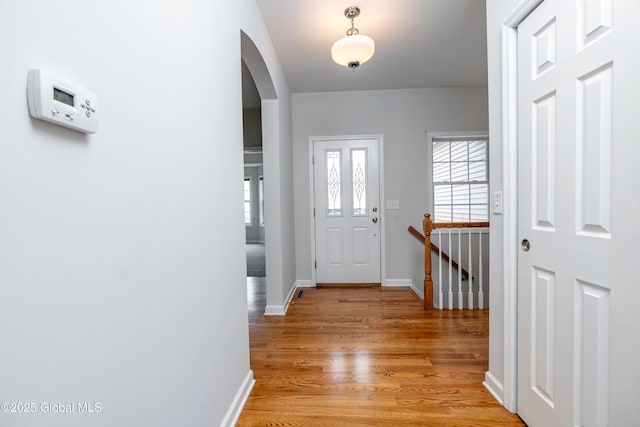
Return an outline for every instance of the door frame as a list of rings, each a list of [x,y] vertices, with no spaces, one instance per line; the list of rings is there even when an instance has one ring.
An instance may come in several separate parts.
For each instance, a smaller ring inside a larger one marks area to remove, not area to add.
[[[314,152],[314,143],[321,141],[343,141],[360,140],[364,139],[377,141],[379,165],[378,164],[379,176],[379,198],[380,202],[379,211],[379,216],[381,224],[380,231],[380,273],[381,285],[384,285],[386,281],[386,239],[385,234],[386,207],[384,196],[384,147],[382,134],[374,134],[370,135],[357,135],[315,136],[309,137],[309,150],[308,155],[309,177],[309,197],[310,241],[311,257],[310,261],[311,275],[311,287],[317,286],[317,280],[315,264],[316,256],[316,229],[314,212],[315,204]]]
[[[502,65],[502,130],[501,128],[503,163],[503,201],[504,205],[503,222],[503,250],[504,254],[503,277],[503,356],[504,363],[502,404],[512,412],[517,413],[517,356],[518,280],[518,144],[518,81],[517,68],[518,52],[517,43],[518,35],[517,26],[545,0],[520,0],[518,7],[504,22],[501,33],[502,39],[501,53]]]

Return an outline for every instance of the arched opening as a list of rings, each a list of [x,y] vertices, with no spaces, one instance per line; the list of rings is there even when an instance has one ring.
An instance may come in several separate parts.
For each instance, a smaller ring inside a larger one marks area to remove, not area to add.
[[[277,239],[271,231],[272,227],[273,210],[276,204],[272,203],[277,196],[277,187],[274,182],[270,182],[270,162],[271,154],[275,149],[275,145],[273,129],[277,129],[277,115],[273,113],[276,97],[275,86],[262,56],[249,36],[241,32],[241,63],[243,98],[243,138],[245,189],[245,215],[247,259],[247,282],[248,304],[250,312],[260,311],[264,313],[266,307],[274,297],[274,286],[279,273],[271,266],[278,266],[273,262],[267,262],[277,259]]]
[[[261,99],[254,81],[246,65],[243,60],[242,65],[242,102],[244,169],[244,207],[246,238],[247,290],[247,298],[249,313],[264,312],[266,305],[266,274],[264,200],[264,173],[262,145]]]

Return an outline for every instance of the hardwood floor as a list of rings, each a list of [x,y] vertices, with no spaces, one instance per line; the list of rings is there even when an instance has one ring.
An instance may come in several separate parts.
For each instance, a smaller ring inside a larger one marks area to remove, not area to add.
[[[262,316],[264,313],[266,305],[266,277],[247,277],[247,300],[250,320],[256,316]]]
[[[239,426],[524,426],[521,421],[498,404],[482,384],[488,361],[488,311],[423,311],[421,300],[407,288],[382,288],[342,289],[305,289],[302,298],[295,297],[286,317],[265,317],[259,309],[250,310],[251,365],[256,379],[256,385],[238,421]]]

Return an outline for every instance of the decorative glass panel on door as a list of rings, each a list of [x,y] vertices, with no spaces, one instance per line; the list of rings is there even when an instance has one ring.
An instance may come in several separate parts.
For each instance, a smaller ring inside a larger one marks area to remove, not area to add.
[[[353,216],[362,216],[367,215],[367,154],[366,149],[357,149],[351,151],[351,157],[352,163],[351,167],[352,173],[352,184]]]
[[[342,215],[342,211],[341,200],[342,196],[341,189],[342,184],[341,179],[341,151],[326,151],[327,179],[327,216],[338,216]]]

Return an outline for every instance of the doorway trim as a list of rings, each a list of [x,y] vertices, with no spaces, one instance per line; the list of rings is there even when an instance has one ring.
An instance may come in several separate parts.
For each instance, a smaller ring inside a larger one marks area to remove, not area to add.
[[[378,141],[379,163],[379,178],[380,218],[381,222],[380,233],[380,271],[381,285],[384,286],[386,281],[386,234],[385,230],[386,212],[386,206],[384,196],[384,147],[382,134],[374,134],[372,135],[315,136],[309,137],[308,165],[309,167],[309,199],[310,241],[311,257],[310,261],[311,275],[311,287],[315,287],[317,283],[315,263],[316,255],[315,222],[314,211],[315,207],[314,166],[314,161],[313,157],[314,149],[314,143],[317,141],[337,141],[366,139]]]
[[[284,178],[279,165],[281,152],[284,148],[281,144],[281,138],[287,133],[280,122],[282,102],[278,97],[275,85],[265,61],[258,47],[247,33],[240,29],[240,47],[241,59],[245,64],[254,81],[261,100],[262,139],[263,143],[262,148],[263,175],[265,179],[265,201],[264,206],[265,226],[266,300],[265,315],[285,315],[289,299],[284,293],[284,270],[281,260],[289,258],[288,250],[294,248],[286,238],[290,235],[283,228],[281,209],[280,184]],[[291,294],[295,288],[295,283],[286,284],[291,287]]]
[[[513,413],[517,413],[517,318],[518,314],[517,297],[518,263],[518,150],[518,107],[517,90],[518,86],[517,65],[518,54],[517,41],[518,35],[517,26],[545,0],[521,0],[518,7],[505,21],[502,27],[502,44],[501,48],[502,70],[502,116],[503,185],[504,206],[503,223],[503,250],[504,254],[503,275],[503,358],[504,362],[502,404]]]

